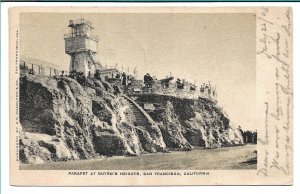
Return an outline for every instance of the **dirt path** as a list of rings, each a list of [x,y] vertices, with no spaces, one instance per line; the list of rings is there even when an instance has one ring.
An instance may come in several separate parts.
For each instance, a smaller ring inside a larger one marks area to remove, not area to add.
[[[153,154],[148,154],[136,157],[116,157],[101,159],[85,160],[77,161],[49,163],[34,165],[21,165],[21,169],[28,170],[26,169],[39,170],[110,170],[203,170],[216,169],[220,170],[233,169],[256,169],[256,145],[245,145],[247,146],[232,147],[213,149],[195,150],[188,152],[157,153]]]

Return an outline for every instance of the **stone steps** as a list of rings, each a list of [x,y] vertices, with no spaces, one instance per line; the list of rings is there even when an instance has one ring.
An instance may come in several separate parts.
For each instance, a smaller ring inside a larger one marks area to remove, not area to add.
[[[125,98],[124,98],[129,104],[129,106],[133,113],[135,117],[135,123],[134,121],[135,126],[146,126],[150,125],[150,124],[145,116],[137,106],[138,105],[136,105],[129,100]]]

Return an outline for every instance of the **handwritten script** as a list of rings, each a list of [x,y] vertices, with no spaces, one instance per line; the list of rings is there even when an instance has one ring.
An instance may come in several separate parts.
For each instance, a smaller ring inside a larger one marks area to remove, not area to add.
[[[281,173],[283,176],[292,174],[292,128],[291,124],[292,118],[292,101],[293,97],[292,80],[292,59],[291,61],[292,36],[291,15],[292,13],[290,8],[279,9],[273,8],[261,8],[256,15],[259,34],[257,46],[257,57],[259,65],[263,66],[264,80],[272,80],[264,88],[265,95],[264,102],[264,129],[261,130],[259,134],[258,143],[259,148],[263,148],[258,157],[258,166],[257,175],[262,176],[270,176],[271,173]]]

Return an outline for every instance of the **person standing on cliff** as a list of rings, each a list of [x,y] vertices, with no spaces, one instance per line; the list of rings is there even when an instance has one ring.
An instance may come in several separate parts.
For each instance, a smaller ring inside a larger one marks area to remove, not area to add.
[[[124,89],[125,92],[127,89],[127,77],[125,73],[126,72],[123,72],[122,77],[122,85]]]

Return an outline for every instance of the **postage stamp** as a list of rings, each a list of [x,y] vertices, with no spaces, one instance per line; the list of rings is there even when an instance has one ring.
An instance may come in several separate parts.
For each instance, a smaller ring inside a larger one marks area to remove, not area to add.
[[[11,185],[52,186],[109,186],[194,185],[291,185],[293,181],[293,74],[292,68],[293,44],[292,9],[288,7],[101,7],[12,7],[10,11],[10,151],[10,181]]]

